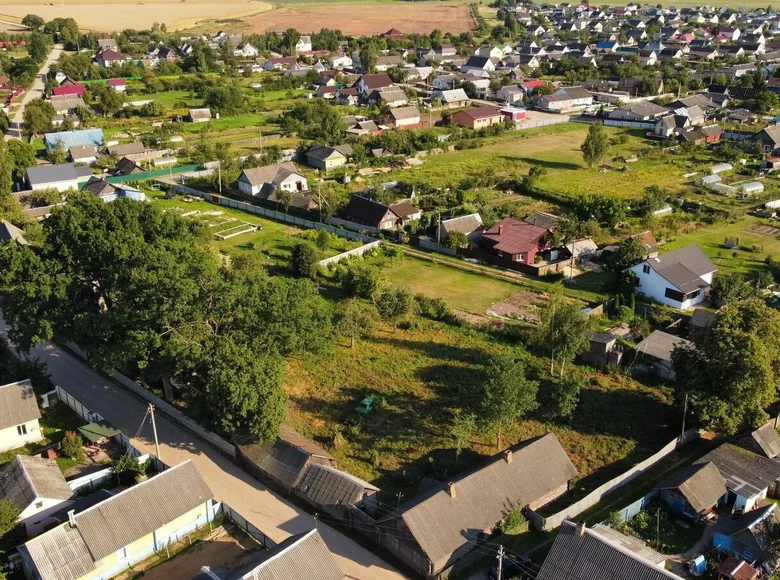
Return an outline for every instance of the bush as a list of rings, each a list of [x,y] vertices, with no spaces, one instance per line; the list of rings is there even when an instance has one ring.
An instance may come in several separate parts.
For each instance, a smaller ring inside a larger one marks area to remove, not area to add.
[[[338,272],[341,285],[348,295],[368,299],[372,299],[379,289],[382,283],[382,279],[379,273],[375,270],[367,265],[358,263],[348,265],[346,269]]]
[[[60,444],[61,449],[65,455],[78,463],[84,462],[85,458],[85,453],[83,447],[83,439],[73,431],[67,431],[63,439]]]
[[[444,300],[440,298],[432,298],[418,293],[415,298],[419,315],[433,320],[444,321],[449,321],[454,317],[454,313]]]
[[[131,485],[138,482],[142,476],[146,473],[147,463],[142,463],[135,457],[125,454],[113,462],[113,469],[119,485]]]
[[[292,270],[296,276],[314,279],[317,277],[320,255],[319,251],[311,245],[305,242],[300,242],[295,245],[292,250],[291,263]]]
[[[520,507],[514,503],[510,503],[509,508],[504,514],[504,518],[499,527],[502,533],[511,535],[520,533],[525,530],[525,524],[527,523],[527,519],[522,512]]]

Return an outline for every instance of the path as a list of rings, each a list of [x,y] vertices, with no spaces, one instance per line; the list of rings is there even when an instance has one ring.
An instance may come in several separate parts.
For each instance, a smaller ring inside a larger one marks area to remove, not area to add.
[[[14,138],[21,139],[22,133],[21,129],[25,107],[33,99],[43,97],[43,93],[45,84],[44,78],[50,66],[58,60],[64,49],[63,44],[56,44],[41,67],[30,89],[24,93],[16,113],[12,115],[9,130],[5,136],[5,140],[9,140]]]
[[[309,514],[281,498],[243,471],[233,462],[191,433],[179,427],[158,412],[157,425],[161,459],[169,465],[175,465],[188,459],[192,460],[218,500],[223,500],[250,522],[278,543],[291,535],[312,529],[316,524]],[[53,382],[64,389],[89,409],[100,414],[113,425],[129,436],[137,432],[145,413],[147,405],[91,369],[84,363],[58,346],[48,343],[32,350],[31,355],[46,363]],[[405,577],[381,559],[331,527],[319,521],[317,528],[344,573],[351,579],[366,580],[398,580]],[[132,439],[133,445],[144,453],[155,453],[151,426],[147,420],[138,438]],[[0,335],[7,336],[7,325],[0,316]]]

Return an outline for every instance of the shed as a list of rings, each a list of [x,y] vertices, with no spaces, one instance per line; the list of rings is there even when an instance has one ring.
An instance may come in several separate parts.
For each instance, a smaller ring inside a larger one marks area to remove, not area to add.
[[[649,359],[649,363],[660,377],[669,380],[674,380],[674,371],[672,370],[671,359],[672,352],[675,347],[690,346],[692,342],[659,330],[655,330],[636,346],[637,352],[643,354]]]
[[[660,492],[661,498],[669,507],[673,513],[690,518],[696,522],[705,514],[712,510],[727,493],[725,481],[718,469],[713,463],[703,463],[684,467],[671,474],[654,488]]]
[[[106,422],[97,422],[78,427],[79,433],[87,440],[93,443],[99,443],[120,433],[121,432]]]

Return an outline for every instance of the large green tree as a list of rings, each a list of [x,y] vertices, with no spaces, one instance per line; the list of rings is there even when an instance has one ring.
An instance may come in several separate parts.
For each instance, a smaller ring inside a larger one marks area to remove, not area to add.
[[[48,102],[41,99],[34,99],[25,106],[23,117],[23,130],[33,138],[41,134],[51,130],[52,122],[55,112],[53,106]]]
[[[12,160],[12,175],[15,180],[20,181],[24,179],[27,167],[34,167],[37,163],[35,147],[31,144],[17,139],[13,139],[8,142],[8,150]]]
[[[13,179],[14,161],[9,151],[7,142],[0,137],[0,160],[0,198],[9,197],[12,191]]]
[[[591,168],[600,163],[605,156],[609,147],[609,141],[606,132],[600,123],[595,123],[590,125],[586,139],[581,145],[581,149],[585,163]]]
[[[491,360],[486,369],[488,378],[487,382],[483,385],[480,417],[496,434],[497,446],[500,450],[502,433],[516,421],[537,408],[537,399],[538,383],[530,380],[526,376],[524,366],[510,357],[504,356],[498,356]]]
[[[703,425],[722,433],[733,434],[745,427],[756,427],[767,420],[766,409],[776,397],[780,376],[780,312],[769,308],[759,298],[727,305],[722,311],[716,324],[701,336],[694,346],[674,349],[671,362],[675,373],[678,399],[687,393],[689,405]]]
[[[121,110],[124,102],[124,97],[122,93],[106,86],[101,91],[98,96],[98,102],[100,110],[104,116],[112,116]]]

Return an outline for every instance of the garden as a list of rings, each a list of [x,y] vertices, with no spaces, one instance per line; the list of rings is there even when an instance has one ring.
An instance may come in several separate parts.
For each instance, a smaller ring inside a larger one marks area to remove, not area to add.
[[[645,509],[632,518],[623,522],[614,521],[610,524],[623,534],[634,536],[641,539],[661,554],[670,555],[682,554],[691,549],[702,536],[703,528],[695,524],[680,520],[670,513],[663,502],[653,502]]]

